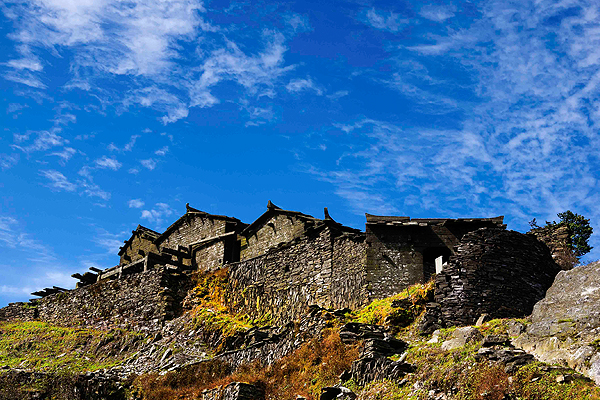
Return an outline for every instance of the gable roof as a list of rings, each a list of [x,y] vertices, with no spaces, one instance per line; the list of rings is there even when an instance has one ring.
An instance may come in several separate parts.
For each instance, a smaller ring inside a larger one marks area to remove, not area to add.
[[[132,235],[128,240],[124,241],[124,245],[119,248],[118,256],[121,256],[126,250],[126,249],[131,243],[136,235],[143,237],[145,236],[149,241],[155,241],[161,234],[157,232],[141,225],[138,225],[136,229],[132,231]]]
[[[182,223],[190,218],[198,217],[211,219],[218,220],[224,220],[241,224],[246,225],[237,218],[220,215],[211,214],[199,210],[189,206],[189,202],[186,205],[186,213],[184,214],[166,229],[155,241],[155,243],[159,244],[168,237],[170,233],[182,224]]]
[[[313,225],[325,223],[329,226],[333,226],[343,231],[354,232],[361,232],[353,228],[347,227],[333,220],[329,215],[327,208],[324,209],[325,218],[323,220],[297,211],[285,210],[275,205],[269,199],[267,206],[267,211],[264,213],[242,231],[241,235],[248,237],[256,232],[269,220],[276,215],[285,215],[294,217]]]
[[[265,212],[249,225],[241,232],[241,235],[248,237],[257,231],[269,220],[276,215],[286,215],[295,217],[306,222],[313,223],[319,222],[320,220],[310,215],[302,213],[297,211],[285,210],[275,205],[269,200],[267,206],[267,211]]]

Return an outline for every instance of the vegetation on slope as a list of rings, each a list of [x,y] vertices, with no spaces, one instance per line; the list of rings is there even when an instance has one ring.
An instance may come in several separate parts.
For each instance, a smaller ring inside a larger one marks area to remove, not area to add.
[[[416,285],[390,298],[375,301],[362,309],[346,314],[345,321],[382,324],[393,326],[396,337],[411,343],[405,359],[416,367],[416,372],[407,375],[403,381],[378,381],[359,388],[352,380],[342,383],[358,393],[358,400],[376,399],[385,400],[401,399],[422,400],[441,399],[472,400],[587,400],[600,399],[600,388],[572,370],[535,363],[522,367],[513,373],[507,373],[502,365],[474,359],[480,344],[467,345],[453,350],[442,350],[441,342],[452,334],[453,328],[441,330],[438,342],[429,343],[430,338],[417,335],[414,329],[426,303],[433,298],[433,282],[423,285]],[[298,394],[312,400],[317,400],[323,387],[337,384],[341,373],[349,369],[353,361],[359,357],[359,344],[345,345],[339,337],[339,325],[344,321],[340,321],[269,367],[262,367],[257,363],[244,366],[233,373],[228,365],[218,359],[214,359],[164,374],[145,374],[134,379],[129,392],[130,399],[143,400],[200,400],[202,391],[237,381],[252,383],[264,388],[268,399],[293,400]],[[125,359],[142,339],[140,335],[122,331],[103,332],[91,330],[59,327],[37,322],[0,323],[0,365],[50,371],[84,371],[110,367]],[[258,323],[245,316],[230,314],[224,305],[224,292],[228,287],[226,271],[199,275],[198,284],[188,299],[195,325],[227,335],[250,328]],[[505,333],[514,320],[492,320],[478,328],[484,335]],[[68,386],[69,379],[66,374],[60,382]]]
[[[337,327],[324,330],[320,338],[313,339],[295,351],[267,367],[261,367],[257,363],[244,366],[229,375],[227,366],[216,360],[186,368],[182,371],[168,373],[164,376],[154,375],[139,377],[135,382],[139,394],[144,400],[197,399],[202,390],[212,388],[232,382],[238,381],[251,383],[264,387],[267,399],[291,400],[296,399],[296,395],[301,395],[311,399],[318,399],[322,388],[338,383],[339,375],[350,367],[352,361],[358,358],[358,347],[342,344]]]
[[[92,371],[115,366],[131,355],[138,343],[143,340],[143,336],[139,334],[116,329],[107,332],[90,329],[68,328],[41,322],[0,322],[0,366],[7,366],[13,368],[23,368],[39,371],[63,371],[77,372]]]
[[[227,308],[225,298],[226,293],[231,289],[228,278],[228,270],[224,268],[210,272],[199,272],[196,276],[196,285],[192,290],[186,300],[186,305],[192,308],[191,313],[195,324],[203,329],[205,333],[219,332],[223,338],[234,335],[235,333],[249,329],[253,327],[267,325],[271,322],[269,316],[265,316],[258,320],[254,320],[246,314],[237,313],[233,313]]]

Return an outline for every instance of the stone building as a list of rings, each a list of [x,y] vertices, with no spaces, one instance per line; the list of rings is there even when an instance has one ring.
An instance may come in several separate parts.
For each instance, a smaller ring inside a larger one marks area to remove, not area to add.
[[[484,227],[495,227],[504,229],[503,216],[493,218],[431,219],[413,219],[409,217],[395,216],[379,216],[366,214],[366,235],[367,251],[366,280],[369,284],[370,298],[381,298],[389,296],[415,283],[428,281],[432,274],[436,273],[436,259],[438,273],[441,268],[442,264],[447,262],[450,256],[455,252],[454,248],[465,234]]]
[[[289,242],[304,235],[306,231],[323,222],[324,221],[300,212],[281,209],[269,201],[267,207],[267,211],[244,229],[241,233],[241,245],[240,260],[247,260],[262,255],[268,250],[281,244]],[[341,232],[358,232],[357,230],[334,223]],[[329,215],[325,208],[325,220],[334,222]]]
[[[534,236],[504,229],[484,228],[464,235],[454,254],[442,272],[436,275],[435,299],[440,306],[441,318],[447,326],[474,324],[483,313],[488,314],[489,319],[498,318],[523,317],[530,314],[535,304],[543,298],[561,269],[553,259],[549,248]]]
[[[154,242],[160,235],[159,233],[145,227],[140,225],[132,232],[132,236],[128,239],[120,249],[118,253],[120,260],[119,266],[123,266],[142,259],[150,253],[158,253],[158,248]]]
[[[192,270],[209,271],[227,266],[231,290],[226,295],[226,302],[233,311],[242,312],[254,317],[270,314],[274,322],[281,323],[298,318],[311,304],[329,308],[356,308],[375,300],[393,295],[416,283],[426,282],[436,272],[439,279],[436,292],[443,310],[469,309],[464,321],[473,319],[482,308],[478,305],[485,298],[485,309],[497,308],[511,298],[495,290],[481,289],[488,280],[490,289],[499,276],[512,282],[502,287],[517,288],[520,271],[532,260],[522,248],[513,260],[509,256],[520,239],[498,240],[499,246],[507,247],[503,253],[489,248],[463,244],[462,240],[486,229],[495,232],[506,232],[502,216],[491,218],[452,218],[414,219],[403,216],[381,216],[366,214],[365,232],[342,225],[333,220],[325,208],[323,220],[300,212],[281,209],[269,201],[266,212],[249,225],[233,217],[210,214],[186,205],[186,212],[161,234],[139,225],[119,251],[120,265],[103,270],[92,269],[98,274],[73,274],[80,282],[79,287],[156,269],[186,274]],[[546,263],[538,269],[548,272],[538,279],[536,274],[526,274],[533,288],[541,288],[522,306],[505,305],[508,310],[526,310],[545,288],[554,271]],[[502,263],[484,263],[475,255],[484,251],[502,255]],[[531,235],[527,246],[540,253],[546,246]],[[50,288],[43,292],[36,292],[43,296],[55,293],[61,288]],[[469,288],[469,296],[461,294],[462,287]],[[464,319],[456,318],[453,322],[462,323]],[[493,237],[505,238],[501,233]]]
[[[231,262],[239,261],[240,253],[238,235],[247,225],[236,218],[220,215],[209,214],[191,207],[187,203],[186,213],[165,230],[154,242],[161,252],[171,255],[174,262],[194,269],[207,270],[213,270]]]

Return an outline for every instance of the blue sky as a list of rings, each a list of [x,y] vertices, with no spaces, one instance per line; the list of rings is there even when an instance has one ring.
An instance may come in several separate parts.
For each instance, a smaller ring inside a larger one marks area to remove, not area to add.
[[[532,217],[545,222],[568,208],[589,218],[597,230],[600,216],[596,201],[598,195],[600,96],[600,10],[596,1],[332,2],[297,1],[251,2],[180,0],[26,0],[0,3],[1,132],[0,139],[0,305],[28,299],[30,291],[53,285],[73,287],[72,273],[118,264],[117,249],[138,223],[161,231],[185,211],[185,203],[209,212],[234,216],[250,223],[263,212],[269,199],[284,208],[302,211],[320,217],[326,205],[337,221],[363,229],[365,212],[420,217],[480,217],[505,215],[509,228],[525,232]],[[590,259],[600,259],[600,241],[593,237]]]

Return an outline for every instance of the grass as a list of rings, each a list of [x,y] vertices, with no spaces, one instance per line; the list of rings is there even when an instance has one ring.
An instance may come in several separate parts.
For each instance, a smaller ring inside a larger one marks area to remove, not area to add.
[[[432,280],[425,284],[416,284],[391,297],[374,301],[365,307],[349,314],[348,318],[354,322],[383,325],[390,321],[394,325],[401,327],[406,327],[413,323],[416,319],[424,310],[426,303],[433,300],[434,285],[434,281]],[[401,307],[392,307],[393,302],[399,303]]]
[[[42,322],[0,322],[0,365],[40,371],[65,371],[76,372],[93,371],[118,365],[132,353],[136,343],[142,339],[141,335],[121,330],[104,331],[62,327]]]

